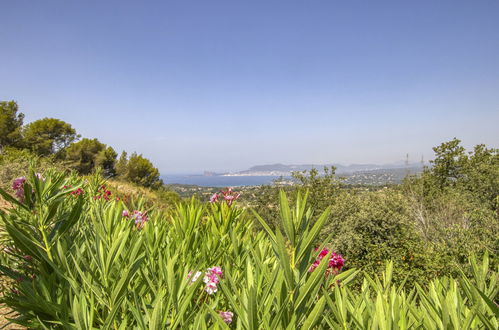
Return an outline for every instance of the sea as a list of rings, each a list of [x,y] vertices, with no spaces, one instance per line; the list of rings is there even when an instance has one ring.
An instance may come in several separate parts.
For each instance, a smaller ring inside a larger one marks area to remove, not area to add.
[[[281,178],[277,176],[215,176],[193,175],[180,175],[177,174],[173,175],[162,175],[161,177],[165,184],[181,184],[211,187],[224,187],[247,186],[254,186],[270,184],[276,179]],[[284,179],[290,179],[285,177]]]

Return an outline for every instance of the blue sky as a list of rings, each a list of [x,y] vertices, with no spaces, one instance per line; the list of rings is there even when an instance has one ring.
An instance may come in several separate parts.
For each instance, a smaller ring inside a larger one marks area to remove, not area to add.
[[[44,117],[57,117],[70,123],[85,137],[96,137],[118,150],[136,151],[151,159],[162,173],[189,173],[207,170],[239,170],[256,164],[277,163],[382,163],[402,160],[407,152],[414,161],[432,156],[431,147],[457,136],[468,147],[480,143],[499,147],[499,0],[457,1],[254,1],[45,1],[1,0],[0,5],[1,18],[0,40],[0,100],[17,100],[28,122]]]

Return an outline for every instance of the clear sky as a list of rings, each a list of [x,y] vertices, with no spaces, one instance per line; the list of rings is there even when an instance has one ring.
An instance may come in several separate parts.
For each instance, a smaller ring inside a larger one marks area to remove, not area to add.
[[[136,151],[151,159],[162,173],[190,173],[205,170],[239,170],[258,164],[281,163],[382,163],[402,160],[408,152],[413,161],[433,156],[430,148],[454,137],[460,138],[467,147],[480,143],[499,147],[499,0],[404,1],[286,0],[120,1],[67,1],[0,0],[0,100],[17,100],[28,122],[44,117],[55,117],[69,122],[85,137],[96,137],[118,150]]]

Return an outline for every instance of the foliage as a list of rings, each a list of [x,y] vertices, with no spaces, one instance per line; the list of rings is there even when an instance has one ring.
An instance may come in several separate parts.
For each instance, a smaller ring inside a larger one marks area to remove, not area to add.
[[[158,169],[154,167],[152,163],[146,158],[134,152],[128,159],[125,152],[123,152],[117,164],[117,173],[119,177],[141,186],[153,188],[158,188],[163,185]]]
[[[17,146],[21,139],[21,129],[23,122],[24,114],[18,112],[18,104],[14,101],[0,101],[0,149],[9,146]]]
[[[59,167],[65,167],[85,175],[90,174],[102,167],[104,175],[109,178],[119,173],[121,178],[142,186],[157,189],[163,185],[158,171],[149,160],[135,153],[128,160],[126,152],[123,152],[118,162],[116,162],[117,154],[112,147],[106,145],[95,139],[84,138],[80,142],[75,142],[81,137],[70,124],[55,118],[45,118],[37,120],[23,127],[24,114],[18,112],[18,104],[13,101],[0,101],[0,152],[7,147],[14,147],[27,150],[39,156],[48,157],[47,161],[52,162],[56,159],[60,161]],[[24,167],[25,172],[28,167]]]
[[[61,120],[53,118],[44,118],[35,121],[25,126],[23,130],[23,142],[24,146],[39,155],[45,156],[60,153],[73,142],[80,137],[71,125]]]
[[[440,275],[457,276],[461,267],[468,271],[466,266],[468,257],[471,253],[481,256],[487,251],[493,268],[498,265],[499,245],[499,158],[498,150],[479,145],[470,152],[461,147],[457,139],[435,147],[436,156],[432,167],[426,168],[422,175],[408,177],[402,185],[379,189],[354,188],[343,184],[334,175],[334,170],[321,177],[315,171],[293,174],[298,184],[290,187],[266,186],[242,195],[242,200],[249,206],[254,208],[267,219],[272,229],[279,225],[279,210],[276,201],[280,189],[286,189],[288,196],[294,197],[299,189],[309,189],[310,203],[315,216],[321,214],[328,206],[332,206],[332,212],[321,233],[321,238],[332,237],[334,248],[345,256],[348,267],[355,267],[372,272],[379,272],[387,259],[392,259],[395,265],[394,282],[399,283],[406,279],[406,286],[411,287],[416,281],[425,281]]]
[[[5,190],[11,189],[12,179],[24,175],[30,166],[37,172],[42,172],[50,168],[56,168],[59,170],[64,170],[64,167],[57,161],[51,157],[39,157],[36,155],[25,149],[4,148],[0,154],[0,187]]]
[[[90,174],[98,167],[102,167],[106,176],[111,176],[115,174],[114,165],[117,154],[112,148],[107,146],[96,139],[89,139],[85,138],[70,145],[66,150],[65,162],[69,168],[75,169],[79,174]]]
[[[435,155],[435,159],[430,162],[433,163],[432,172],[438,183],[440,188],[451,184],[457,181],[462,175],[463,163],[465,160],[465,151],[464,147],[460,146],[460,140],[455,138],[449,142],[445,142],[438,146],[433,148]]]
[[[229,328],[246,329],[297,328],[308,329],[423,328],[427,329],[470,328],[498,328],[498,309],[494,302],[498,295],[497,273],[489,269],[487,254],[480,264],[471,258],[472,279],[461,274],[458,279],[441,278],[417,284],[413,290],[392,284],[393,264],[388,262],[381,277],[352,269],[342,272],[327,272],[329,258],[322,258],[314,270],[310,268],[318,256],[313,247],[329,247],[328,239],[316,241],[330,213],[328,209],[315,220],[307,203],[307,194],[297,193],[294,204],[290,204],[284,192],[279,193],[279,225],[273,230],[262,217],[239,208],[236,203],[216,202],[206,205],[193,200],[180,203],[169,219],[154,208],[145,209],[143,201],[132,201],[129,205],[113,198],[96,198],[104,183],[96,175],[87,180],[54,172],[38,174],[31,172],[22,186],[22,203],[0,189],[0,193],[16,207],[0,214],[12,242],[8,249],[9,267],[0,266],[1,272],[15,280],[14,288],[1,300],[20,314],[15,322],[32,328],[139,329]],[[362,291],[358,291],[350,285],[356,276],[361,281]],[[252,216],[263,227],[263,231],[254,231]]]
[[[369,273],[379,273],[382,269],[386,260],[392,260],[395,265],[394,281],[399,284],[406,280],[410,287],[417,281],[425,281],[445,273],[442,268],[449,267],[448,263],[443,264],[441,259],[417,232],[412,222],[409,205],[402,193],[391,190],[381,190],[383,191],[357,193],[345,192],[337,197],[332,207],[332,219],[327,223],[322,235],[324,237],[333,233],[333,246],[341,253],[346,256],[348,267],[360,268]]]
[[[327,207],[331,205],[330,201],[338,195],[340,191],[341,183],[340,179],[335,174],[336,168],[333,166],[329,168],[324,166],[324,172],[321,176],[316,168],[309,171],[297,172],[292,173],[293,178],[299,182],[299,189],[307,189],[310,193],[310,205],[315,212],[315,215],[318,215],[324,211]]]
[[[491,255],[491,263],[497,266],[497,258],[499,251],[499,206],[498,202],[499,190],[499,149],[487,148],[483,145],[478,145],[474,147],[473,151],[466,153],[458,138],[434,148],[436,154],[431,168],[427,168],[420,177],[408,177],[400,188],[408,199],[413,225],[426,243],[434,249],[434,255],[445,259],[444,264],[452,265],[465,263],[468,253],[482,254],[487,250]],[[446,271],[455,272],[456,267],[447,267]]]
[[[443,143],[439,146],[433,148],[435,152],[435,158],[432,162],[433,166],[425,171],[420,179],[424,187],[427,199],[431,199],[440,193],[450,189],[454,189],[463,192],[468,192],[474,198],[485,204],[491,208],[498,208],[497,197],[499,194],[499,149],[492,148],[488,148],[483,144],[475,146],[473,151],[466,154],[465,150],[460,144],[461,140],[453,139],[452,141]]]

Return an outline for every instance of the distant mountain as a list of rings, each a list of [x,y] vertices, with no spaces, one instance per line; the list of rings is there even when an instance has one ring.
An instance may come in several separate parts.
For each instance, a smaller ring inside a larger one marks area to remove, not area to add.
[[[336,164],[325,164],[321,165],[313,164],[291,165],[280,164],[258,165],[252,167],[247,170],[237,172],[220,174],[226,176],[291,176],[291,172],[308,170],[309,171],[314,168],[318,170],[322,174],[324,167],[336,166],[336,174],[341,175],[346,175],[359,172],[364,172],[384,170],[406,169],[416,173],[424,167],[421,163],[411,163],[407,164],[404,162],[394,162],[396,163],[377,165],[379,164],[352,164],[348,165]]]

